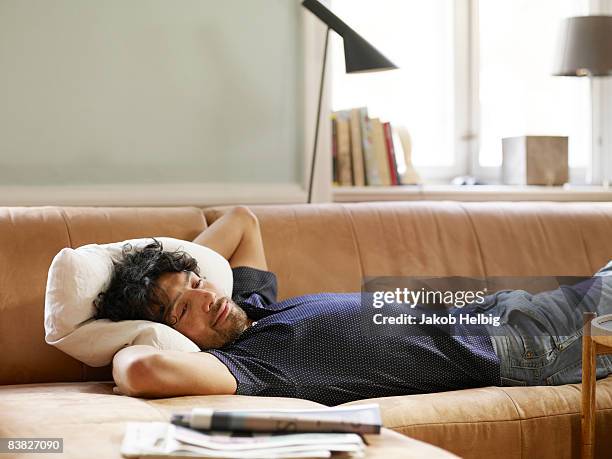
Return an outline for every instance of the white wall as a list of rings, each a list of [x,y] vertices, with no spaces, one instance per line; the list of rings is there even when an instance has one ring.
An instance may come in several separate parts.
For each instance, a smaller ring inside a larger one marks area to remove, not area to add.
[[[301,183],[303,158],[301,7],[298,0],[0,0],[0,185],[71,185],[145,183],[186,183],[234,182]]]

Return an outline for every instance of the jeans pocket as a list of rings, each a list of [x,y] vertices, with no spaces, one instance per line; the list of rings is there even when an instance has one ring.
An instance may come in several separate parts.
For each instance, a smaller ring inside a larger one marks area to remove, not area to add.
[[[556,347],[560,351],[562,351],[571,345],[577,340],[582,338],[583,333],[583,329],[580,329],[570,335],[566,336],[554,336],[552,337]]]
[[[510,363],[512,368],[533,369],[542,369],[552,364],[555,360],[559,351],[554,345],[549,337],[537,337],[516,333],[511,336],[507,336],[508,347],[510,351]]]
[[[550,385],[555,385],[577,383],[581,381],[582,377],[582,329],[580,331],[565,339],[559,338],[559,345],[557,358],[554,364],[550,369],[551,375],[544,375],[546,383]],[[606,371],[604,362],[599,355],[597,359],[597,368],[596,373],[598,378],[605,376]]]
[[[521,357],[527,367],[541,366],[546,365],[555,357],[555,354],[558,350],[553,338],[545,324],[545,319],[540,316],[537,311],[531,310],[523,304],[512,309],[508,315],[508,324],[507,331],[511,340],[514,344],[515,352],[520,353]]]

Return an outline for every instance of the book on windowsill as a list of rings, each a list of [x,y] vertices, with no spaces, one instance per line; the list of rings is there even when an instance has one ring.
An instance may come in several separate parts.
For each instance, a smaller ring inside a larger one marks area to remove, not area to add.
[[[347,110],[332,112],[332,153],[333,185],[342,187],[361,186],[394,186],[420,183],[420,179],[414,170],[411,159],[411,143],[406,140],[407,132],[405,128],[400,128],[397,134],[389,122],[384,122],[377,118],[370,118],[366,106]]]

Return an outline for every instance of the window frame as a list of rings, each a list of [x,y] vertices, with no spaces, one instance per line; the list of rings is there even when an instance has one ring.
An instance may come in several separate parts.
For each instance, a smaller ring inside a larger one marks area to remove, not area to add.
[[[479,144],[481,128],[480,123],[481,108],[478,95],[479,91],[480,60],[479,9],[480,0],[468,0],[471,4],[469,8],[470,22],[469,59],[472,97],[471,98],[472,123],[474,135],[474,144],[469,161],[471,165],[470,175],[474,175],[480,180],[492,184],[501,184],[501,166],[481,166],[479,159],[480,146]],[[573,185],[581,185],[589,183],[588,173],[592,166],[585,167],[569,167],[569,182]],[[594,146],[595,139],[602,134],[592,127],[591,152],[586,162],[591,165],[600,164],[600,154]],[[592,102],[601,101],[603,95],[597,84],[591,84]],[[589,14],[597,14],[593,12],[600,11],[599,0],[589,0]],[[596,120],[601,114],[595,112],[599,104],[595,102],[592,107],[591,124],[596,126]],[[602,180],[599,176],[594,176],[595,182]]]
[[[453,48],[455,76],[454,117],[455,124],[453,162],[453,166],[418,166],[418,172],[427,183],[448,183],[456,176],[474,176],[480,181],[491,184],[501,184],[501,167],[487,166],[480,165],[479,156],[480,123],[481,109],[479,99],[480,70],[479,65],[479,0],[454,0],[454,36],[455,40]],[[591,152],[588,159],[588,167],[570,167],[570,184],[602,183],[603,152],[612,150],[612,133],[606,131],[603,127],[612,124],[612,85],[601,79],[592,79],[592,127]],[[612,14],[612,1],[598,0],[589,0],[589,14]],[[331,111],[331,94],[326,109]],[[608,170],[612,172],[612,157],[609,161]],[[333,5],[333,0],[325,2]],[[323,148],[324,152],[330,148]]]
[[[592,105],[591,109],[592,133],[590,163],[585,175],[587,182],[599,184],[603,183],[608,188],[612,170],[612,131],[605,128],[612,123],[612,85],[611,78],[607,78],[591,78]],[[589,15],[612,15],[612,0],[589,0]]]
[[[454,0],[453,4],[454,24],[454,44],[453,48],[454,72],[454,140],[453,164],[449,166],[419,166],[418,171],[422,178],[433,183],[447,183],[455,177],[468,174],[472,167],[475,141],[474,118],[475,114],[473,109],[474,79],[471,56],[472,24],[473,18],[471,11],[473,0]]]

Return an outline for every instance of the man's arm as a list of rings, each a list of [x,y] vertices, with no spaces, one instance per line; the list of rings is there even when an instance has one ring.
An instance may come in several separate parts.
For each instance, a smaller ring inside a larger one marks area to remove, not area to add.
[[[235,394],[237,387],[236,380],[224,364],[211,354],[203,352],[160,351],[151,346],[135,345],[121,349],[113,358],[113,377],[120,393],[128,396],[149,398],[162,397],[170,397],[188,395],[224,395]]]
[[[247,207],[239,206],[233,208],[226,212],[195,238],[194,242],[213,249],[229,261],[231,267],[246,266],[264,270],[268,270],[267,266],[259,224],[256,216]]]

